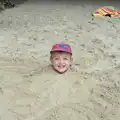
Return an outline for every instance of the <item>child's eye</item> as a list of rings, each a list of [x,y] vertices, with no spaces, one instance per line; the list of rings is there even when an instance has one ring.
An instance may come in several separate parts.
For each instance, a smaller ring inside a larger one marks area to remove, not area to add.
[[[64,60],[68,60],[68,58],[64,58]]]
[[[55,60],[59,60],[59,58],[55,58]]]

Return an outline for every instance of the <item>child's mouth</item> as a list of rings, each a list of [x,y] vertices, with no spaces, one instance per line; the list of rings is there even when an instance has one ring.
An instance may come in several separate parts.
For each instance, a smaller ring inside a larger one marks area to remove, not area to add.
[[[58,68],[61,69],[65,68],[65,65],[58,65]]]

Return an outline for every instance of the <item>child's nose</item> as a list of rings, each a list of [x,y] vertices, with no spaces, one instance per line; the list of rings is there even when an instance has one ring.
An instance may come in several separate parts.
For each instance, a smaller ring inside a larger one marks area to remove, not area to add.
[[[62,59],[60,59],[60,63],[62,63],[63,65],[64,61],[63,59]]]

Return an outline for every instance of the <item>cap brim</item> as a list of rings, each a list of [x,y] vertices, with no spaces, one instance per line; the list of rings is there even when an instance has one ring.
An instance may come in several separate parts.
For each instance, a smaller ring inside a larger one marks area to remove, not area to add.
[[[53,52],[64,52],[72,54],[71,52],[63,50],[64,49],[57,49],[55,50],[51,50],[50,53]]]

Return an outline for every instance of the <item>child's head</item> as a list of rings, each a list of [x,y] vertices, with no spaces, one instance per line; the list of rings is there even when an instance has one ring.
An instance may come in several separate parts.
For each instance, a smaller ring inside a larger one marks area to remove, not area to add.
[[[52,46],[52,50],[50,51],[51,55],[50,59],[53,67],[57,72],[62,73],[66,72],[69,68],[72,62],[72,52],[71,47],[67,44],[56,44]]]

